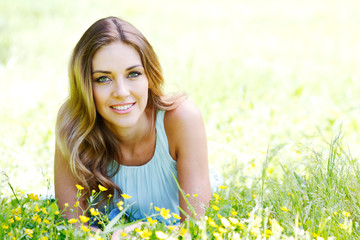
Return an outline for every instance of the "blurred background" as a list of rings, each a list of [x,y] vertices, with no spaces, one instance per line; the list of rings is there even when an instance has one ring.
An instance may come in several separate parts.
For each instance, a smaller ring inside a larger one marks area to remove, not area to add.
[[[251,0],[190,0],[123,1],[119,0],[60,0],[0,0],[0,171],[5,172],[15,188],[32,191],[46,188],[53,180],[54,128],[57,111],[67,95],[68,85],[67,73],[68,61],[73,47],[87,28],[98,19],[112,15],[123,18],[137,27],[147,38],[157,53],[163,68],[166,81],[166,93],[185,91],[203,112],[207,130],[210,162],[222,172],[226,181],[244,183],[259,171],[269,149],[276,149],[277,157],[270,163],[269,174],[277,174],[279,163],[301,168],[301,149],[323,146],[326,150],[326,141],[330,141],[340,131],[345,145],[354,158],[360,158],[359,138],[360,48],[360,2],[356,0],[337,1],[333,0]],[[2,176],[0,192],[5,194],[10,191]]]

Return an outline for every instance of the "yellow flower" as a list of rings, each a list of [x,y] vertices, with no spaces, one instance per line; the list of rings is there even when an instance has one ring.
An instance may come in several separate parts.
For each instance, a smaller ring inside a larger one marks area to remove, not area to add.
[[[155,234],[156,235],[158,239],[167,239],[168,237],[169,236],[165,233],[161,231],[156,231]]]
[[[120,211],[124,209],[123,206],[124,202],[123,201],[119,201],[117,204],[118,207]]]
[[[212,205],[212,208],[216,211],[220,210],[220,208],[218,206],[214,205]]]
[[[35,204],[34,211],[35,212],[39,212],[40,210],[38,206],[36,205]]]
[[[228,186],[220,185],[219,188],[222,189],[226,189],[227,187]]]
[[[220,198],[220,197],[217,193],[213,193],[213,197],[217,200],[221,199]]]
[[[76,209],[79,205],[79,202],[77,200],[76,203],[75,202],[74,206]]]
[[[114,195],[111,194],[109,194],[108,197],[110,198]]]
[[[81,229],[85,232],[90,232],[90,229],[87,227],[83,225],[81,225]]]
[[[155,206],[154,209],[157,211],[161,211],[161,209]]]
[[[93,189],[92,192],[92,194],[95,194],[96,192],[97,191]]]
[[[71,224],[78,222],[78,219],[72,218],[67,222]]]
[[[130,199],[132,197],[128,195],[123,193],[123,194],[120,195],[125,199]]]
[[[12,218],[10,218],[9,221],[10,224],[14,223],[14,219]]]
[[[99,184],[98,186],[99,190],[103,192],[109,190],[103,186]]]
[[[45,237],[40,238],[40,240],[48,240],[48,237],[44,236]]]
[[[66,209],[68,207],[68,203],[65,203],[64,206]]]
[[[124,232],[120,232],[122,233],[120,234],[122,237],[126,237],[128,234]]]
[[[25,229],[25,235],[26,233],[29,237],[33,237],[33,230],[29,229]]]
[[[181,228],[179,232],[180,236],[182,236],[184,239],[185,234],[187,233],[187,229],[183,227],[184,228]]]
[[[7,224],[3,223],[2,226],[3,230],[4,228],[5,230],[9,228],[9,226]]]
[[[61,212],[57,211],[56,210],[55,215],[57,215]]]
[[[15,216],[15,220],[18,221],[22,220],[21,219],[21,217],[17,216]]]
[[[269,229],[268,229],[265,231],[266,235],[271,235],[272,233],[273,232]]]
[[[254,194],[251,196],[255,199],[257,195],[255,194]]]
[[[50,224],[50,221],[48,219],[44,219],[43,222],[46,224]]]
[[[32,220],[38,223],[41,223],[41,219],[36,213],[34,216],[33,214]]]
[[[235,216],[236,214],[237,216],[237,212],[235,211],[231,211],[231,213],[230,211],[231,215]]]
[[[81,191],[82,190],[85,188],[80,185],[76,184],[76,188]]]
[[[89,210],[92,216],[96,216],[99,215],[99,212],[93,208],[89,208],[91,209]]]
[[[169,230],[174,231],[175,230],[175,226],[172,225],[168,226],[168,228]]]
[[[43,207],[42,209],[41,207],[41,209],[44,214],[48,214],[47,210],[45,210],[47,209]]]
[[[170,212],[170,210],[168,209],[162,208],[160,211],[160,215],[165,219],[169,219],[171,217]]]
[[[226,229],[222,228],[224,227],[219,227],[218,229],[220,233],[226,233],[227,232]]]
[[[344,211],[341,213],[346,217],[350,217],[352,215],[348,212]]]
[[[89,221],[91,219],[89,217],[83,215],[79,216],[79,217],[81,221],[81,222],[85,223]]]
[[[282,205],[281,210],[286,212],[290,210],[287,208],[288,207],[283,206]]]
[[[218,226],[210,217],[208,220],[209,225],[214,228],[217,228]]]
[[[196,198],[198,197],[198,194],[193,194],[193,197]]]
[[[172,214],[175,219],[179,219],[180,221],[181,217],[177,214],[173,213]]]
[[[34,195],[32,192],[29,196],[30,199],[34,201],[40,200],[39,199],[38,195]]]
[[[158,221],[155,219],[150,218],[152,217],[148,217],[147,220],[152,226],[154,224]]]
[[[144,230],[139,232],[140,236],[144,239],[149,239],[152,234],[151,230],[150,232],[147,228],[145,229]]]
[[[224,217],[223,217],[220,219],[222,224],[225,228],[228,228],[230,226],[230,222]]]

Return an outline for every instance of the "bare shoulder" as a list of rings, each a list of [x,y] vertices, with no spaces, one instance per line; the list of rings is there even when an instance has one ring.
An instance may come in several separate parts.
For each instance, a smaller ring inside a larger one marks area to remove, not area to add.
[[[192,125],[193,123],[197,121],[201,121],[202,123],[202,116],[200,111],[196,105],[192,102],[190,100],[186,99],[176,108],[172,110],[166,112],[164,121],[165,123],[166,128],[170,128],[182,126],[187,125]]]
[[[199,109],[194,103],[189,100],[185,100],[176,108],[165,113],[164,123],[169,145],[169,150],[172,157],[176,160],[178,159],[179,152],[186,148],[188,149],[187,145],[192,143],[196,138],[200,136],[205,137],[205,130],[202,115]]]

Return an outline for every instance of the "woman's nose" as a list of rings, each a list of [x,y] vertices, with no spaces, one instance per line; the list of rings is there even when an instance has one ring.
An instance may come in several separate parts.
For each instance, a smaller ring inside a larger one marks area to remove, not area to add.
[[[114,97],[123,98],[127,97],[129,94],[129,90],[128,86],[124,80],[118,80],[114,86],[113,95]]]

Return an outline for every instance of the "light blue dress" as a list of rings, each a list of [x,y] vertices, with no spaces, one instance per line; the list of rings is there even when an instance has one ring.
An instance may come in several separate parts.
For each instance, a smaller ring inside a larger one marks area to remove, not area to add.
[[[119,170],[112,179],[120,188],[122,192],[132,197],[125,200],[125,205],[131,205],[126,214],[133,221],[143,219],[145,222],[148,215],[159,221],[168,224],[176,223],[180,222],[173,217],[165,221],[153,207],[169,209],[171,213],[175,213],[180,215],[179,207],[179,193],[177,184],[175,178],[177,179],[177,162],[170,156],[168,141],[164,126],[164,119],[165,111],[158,110],[156,116],[156,143],[154,155],[150,161],[141,166],[130,166],[120,165]],[[116,204],[121,199],[116,194],[113,202],[110,203],[110,210],[109,219],[113,218],[120,212]],[[212,191],[214,191],[219,183],[212,181]],[[209,175],[214,175],[211,170]]]

